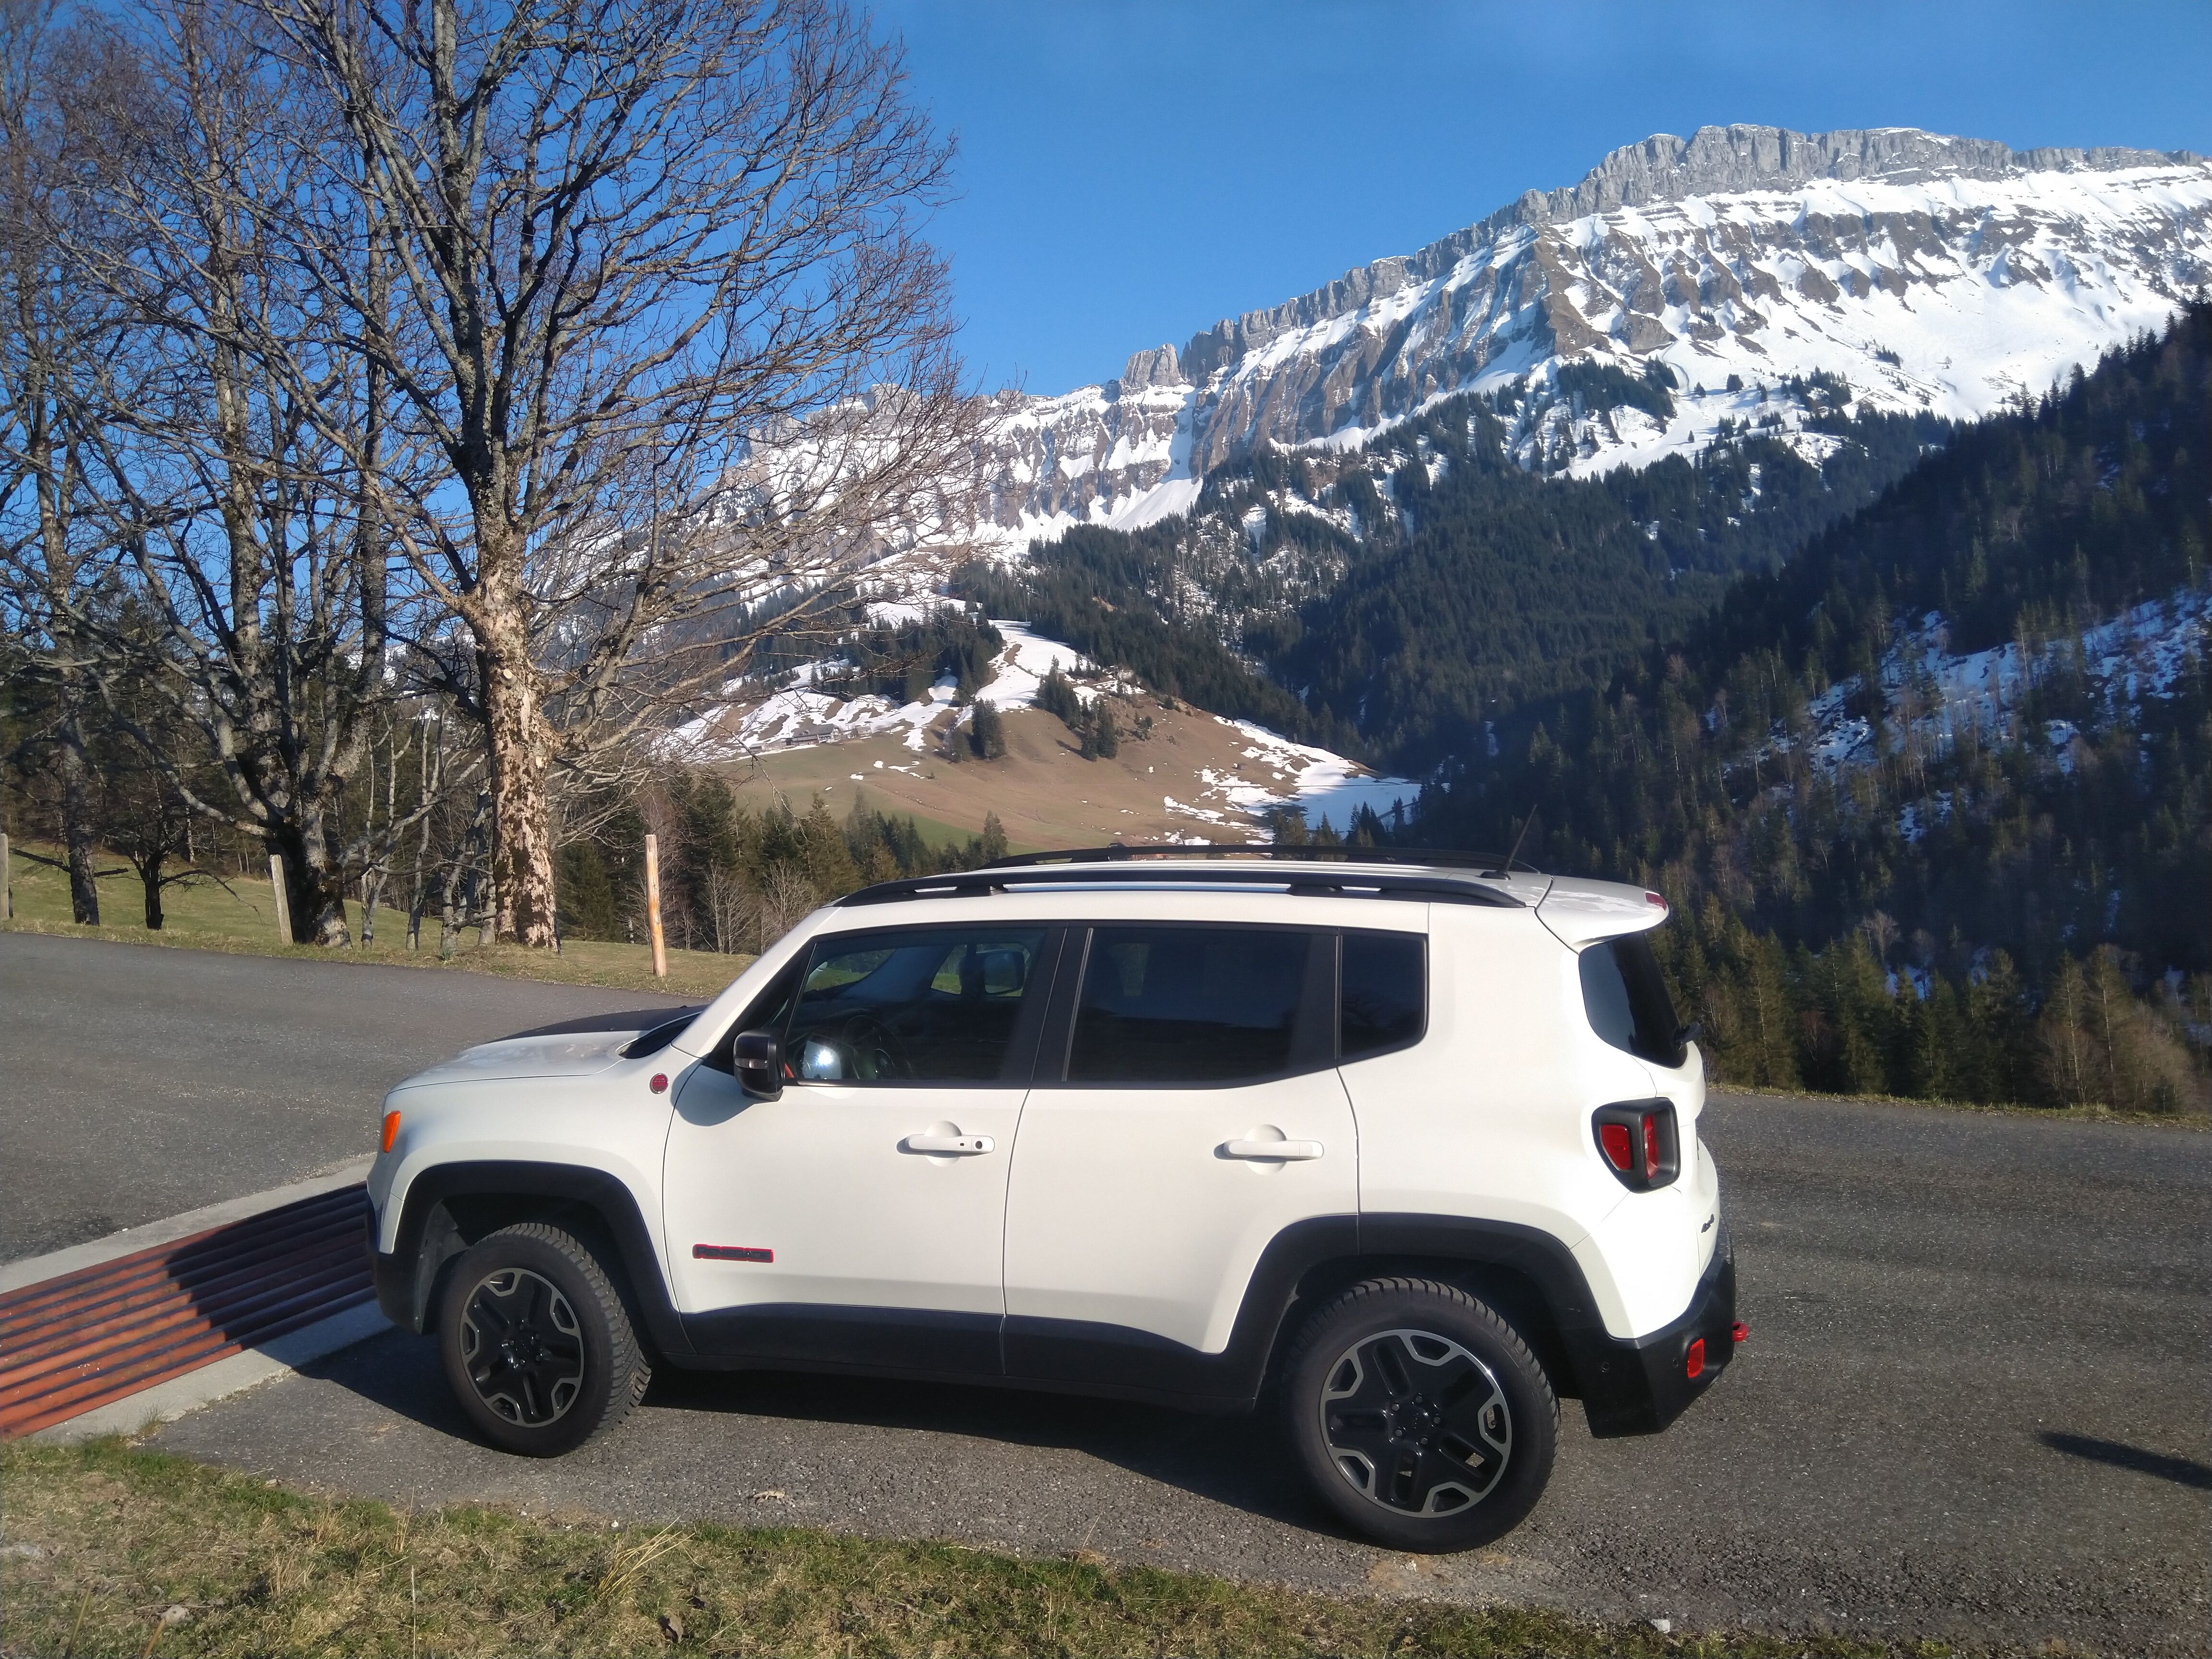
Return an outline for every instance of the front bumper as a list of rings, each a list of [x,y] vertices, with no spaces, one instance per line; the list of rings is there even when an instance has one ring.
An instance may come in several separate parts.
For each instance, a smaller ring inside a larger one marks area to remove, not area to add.
[[[1674,1421],[1711,1387],[1732,1360],[1735,1346],[1736,1285],[1732,1245],[1724,1230],[1685,1314],[1659,1331],[1640,1338],[1614,1339],[1596,1334],[1578,1345],[1576,1368],[1592,1436],[1608,1437],[1660,1432]],[[1686,1373],[1691,1344],[1701,1339],[1705,1345],[1702,1372],[1693,1379]]]

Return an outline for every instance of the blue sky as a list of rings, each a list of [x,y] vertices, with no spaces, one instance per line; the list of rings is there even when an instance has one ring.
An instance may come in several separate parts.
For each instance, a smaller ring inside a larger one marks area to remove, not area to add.
[[[2212,151],[2212,0],[2171,3],[1833,0],[1740,5],[1396,0],[1160,3],[1152,0],[879,0],[877,26],[905,40],[915,97],[960,137],[959,198],[936,216],[932,235],[952,256],[970,365],[984,381],[1050,393],[1115,374],[1132,349],[1187,338],[1219,317],[1293,296],[1376,257],[1407,251],[1480,217],[1526,189],[1571,184],[1611,149],[1658,132],[1741,120],[1799,130],[1908,125],[2027,146],[2112,144]]]

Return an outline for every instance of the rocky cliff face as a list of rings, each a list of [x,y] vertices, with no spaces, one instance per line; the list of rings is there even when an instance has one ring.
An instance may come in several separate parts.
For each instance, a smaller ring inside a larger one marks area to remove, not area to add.
[[[1378,260],[1303,297],[1216,324],[1186,343],[1133,353],[1119,379],[1058,398],[1009,398],[981,457],[990,501],[978,537],[1011,546],[1081,521],[1139,525],[1188,506],[1204,471],[1262,444],[1352,446],[1442,396],[1521,386],[1516,441],[1528,465],[1582,471],[1648,460],[1709,441],[1722,420],[1790,420],[1771,392],[1789,376],[1839,376],[1862,406],[1976,416],[2049,381],[2134,331],[2159,325],[2181,295],[2212,281],[2212,162],[2182,151],[2034,149],[1898,129],[1806,135],[1771,127],[1732,126],[1650,138],[1616,151],[1573,187],[1536,192],[1413,254]],[[1546,394],[1563,364],[1587,360],[1641,375],[1653,361],[1666,363],[1680,389],[1671,416]]]

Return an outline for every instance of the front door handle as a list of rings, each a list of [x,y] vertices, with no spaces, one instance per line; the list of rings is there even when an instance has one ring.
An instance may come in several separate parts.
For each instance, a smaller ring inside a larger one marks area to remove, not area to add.
[[[1291,1161],[1303,1161],[1318,1158],[1324,1155],[1325,1147],[1319,1141],[1298,1139],[1239,1139],[1225,1142],[1219,1149],[1223,1156],[1231,1158]]]
[[[967,1156],[987,1154],[994,1151],[995,1142],[990,1136],[929,1132],[909,1135],[899,1144],[901,1150],[919,1154]]]

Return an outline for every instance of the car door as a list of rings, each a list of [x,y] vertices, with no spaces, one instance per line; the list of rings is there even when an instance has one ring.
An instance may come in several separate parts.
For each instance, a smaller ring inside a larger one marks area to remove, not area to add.
[[[1348,1236],[1357,1219],[1357,1148],[1352,1113],[1334,1067],[1334,935],[1324,930],[1252,926],[1142,924],[1072,931],[1065,954],[1081,978],[1055,1025],[1067,1032],[1064,1052],[1046,1056],[1024,1113],[1007,1211],[1006,1352],[1009,1374],[1207,1393],[1235,1391],[1219,1385],[1237,1315],[1262,1254],[1285,1230],[1327,1219]]]
[[[1002,1241],[1008,1168],[1036,1047],[1057,930],[1034,926],[902,927],[826,936],[815,941],[781,1009],[787,1082],[776,1100],[748,1098],[728,1072],[703,1062],[684,1078],[674,1114],[663,1180],[678,1306],[696,1345],[707,1354],[960,1373],[997,1374],[1002,1302]]]

